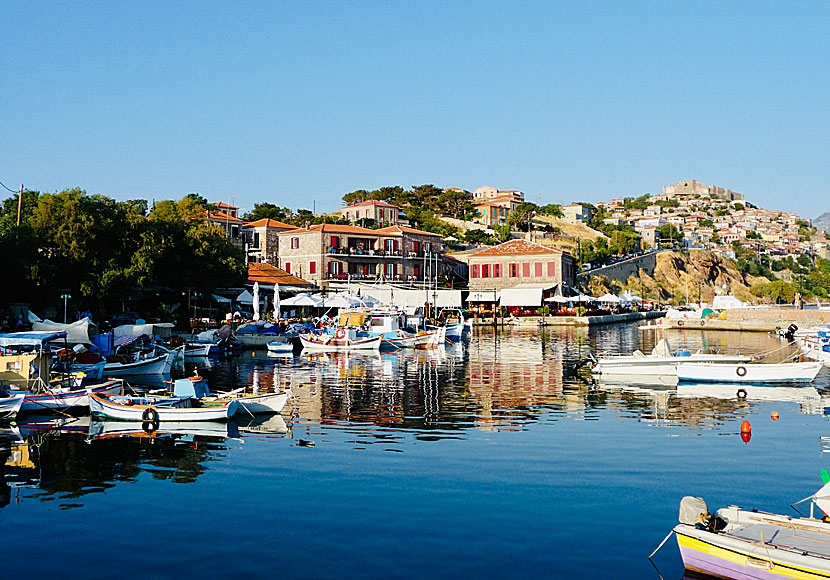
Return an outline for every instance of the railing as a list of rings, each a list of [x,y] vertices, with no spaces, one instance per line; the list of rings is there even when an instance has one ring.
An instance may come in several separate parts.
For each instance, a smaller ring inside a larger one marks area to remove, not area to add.
[[[402,256],[401,251],[392,251],[368,249],[342,248],[332,248],[334,247],[328,249],[328,254],[346,257],[351,257],[390,258],[401,258]]]

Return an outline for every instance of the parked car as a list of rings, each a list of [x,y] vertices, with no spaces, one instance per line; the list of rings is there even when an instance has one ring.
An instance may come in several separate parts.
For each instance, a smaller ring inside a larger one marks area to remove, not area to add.
[[[135,324],[138,319],[141,318],[139,314],[135,312],[122,312],[113,314],[110,319],[112,326],[117,326],[127,324]]]

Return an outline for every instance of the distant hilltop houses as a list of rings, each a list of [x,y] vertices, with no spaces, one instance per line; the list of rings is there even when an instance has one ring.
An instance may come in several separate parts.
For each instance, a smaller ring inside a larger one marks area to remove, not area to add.
[[[430,260],[434,260],[446,281],[476,289],[522,285],[573,284],[585,258],[567,251],[594,237],[634,240],[635,244],[613,250],[623,256],[644,250],[665,247],[702,248],[733,257],[740,247],[770,256],[797,256],[805,253],[830,259],[830,244],[824,230],[814,230],[809,219],[803,219],[794,213],[760,208],[748,202],[742,193],[690,179],[666,185],[659,194],[615,198],[595,203],[552,203],[541,207],[525,202],[525,193],[517,189],[502,189],[485,185],[471,191],[460,187],[433,188],[434,199],[453,205],[435,206],[435,220],[423,230],[411,227],[407,212],[413,208],[374,198],[351,203],[332,213],[314,215],[315,221],[291,219],[294,224],[271,219],[245,220],[236,206],[221,202],[213,203],[205,219],[223,228],[235,245],[244,250],[247,264],[268,264],[282,273],[324,287],[333,282],[355,280],[424,284],[432,274]],[[461,214],[445,215],[440,208],[456,208],[463,203]],[[509,218],[522,205],[521,225]],[[572,235],[563,232],[564,227],[575,228]],[[555,249],[557,238],[565,248]],[[540,220],[532,219],[545,208]]]

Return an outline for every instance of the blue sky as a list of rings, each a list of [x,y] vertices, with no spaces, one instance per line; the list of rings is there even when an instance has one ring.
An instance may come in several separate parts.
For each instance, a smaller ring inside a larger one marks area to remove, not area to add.
[[[5,2],[2,9],[5,41],[0,50],[0,127],[0,182],[49,192],[75,186],[117,198],[177,199],[190,192],[249,208],[257,201],[334,211],[344,193],[357,189],[428,183],[472,189],[484,185],[525,191],[528,201],[551,203],[600,200],[658,192],[663,185],[690,178],[742,192],[754,203],[811,217],[830,210],[828,199],[830,135],[830,44],[828,3],[516,2],[121,2],[75,3]]]

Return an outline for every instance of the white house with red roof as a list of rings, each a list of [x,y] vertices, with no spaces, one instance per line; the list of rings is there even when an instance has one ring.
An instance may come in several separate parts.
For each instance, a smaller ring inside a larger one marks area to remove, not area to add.
[[[514,287],[520,284],[560,284],[573,285],[576,274],[576,261],[570,254],[556,248],[543,246],[525,239],[514,239],[466,256],[466,260],[469,266],[469,290],[502,289]]]
[[[383,201],[377,200],[368,200],[361,202],[343,207],[340,211],[341,216],[345,219],[351,222],[357,222],[367,218],[373,220],[373,223],[379,225],[395,225],[399,223],[399,215],[401,208]]]

